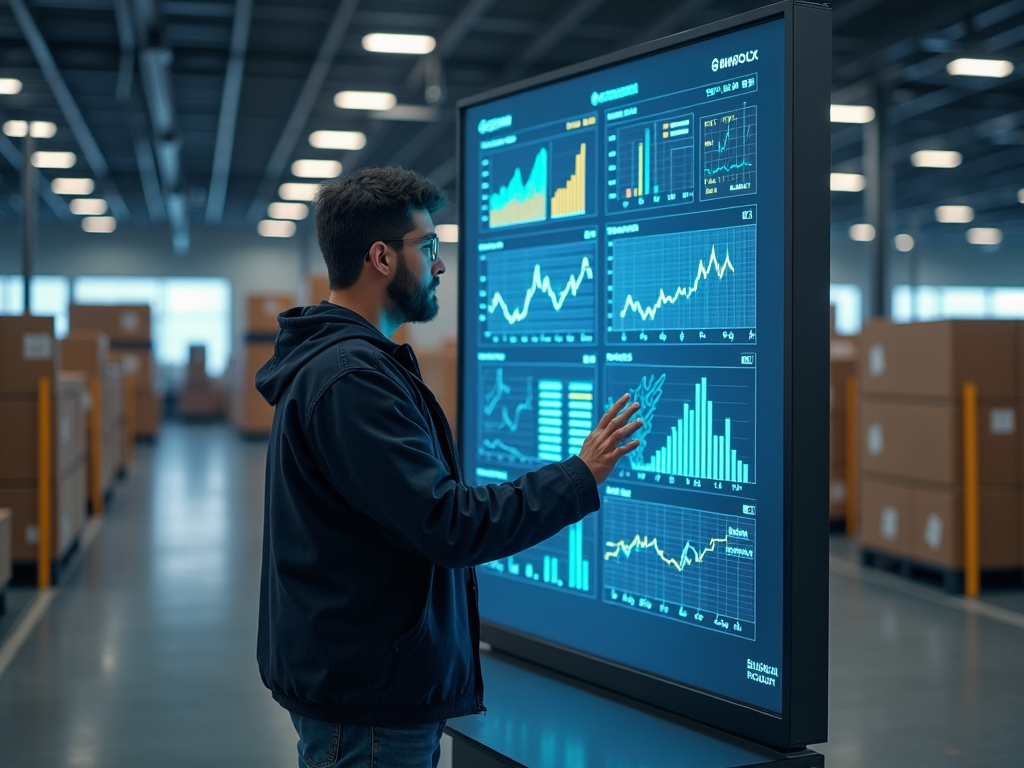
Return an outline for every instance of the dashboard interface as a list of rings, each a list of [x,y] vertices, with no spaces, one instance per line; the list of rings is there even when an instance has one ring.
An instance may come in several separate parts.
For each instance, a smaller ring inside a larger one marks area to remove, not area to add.
[[[627,391],[641,407],[640,447],[622,460],[600,491],[602,509],[536,547],[479,568],[483,619],[678,683],[773,713],[781,712],[783,491],[784,209],[784,21],[773,20],[470,107],[462,125],[462,378],[461,445],[469,483],[503,482],[576,454],[604,411]]]

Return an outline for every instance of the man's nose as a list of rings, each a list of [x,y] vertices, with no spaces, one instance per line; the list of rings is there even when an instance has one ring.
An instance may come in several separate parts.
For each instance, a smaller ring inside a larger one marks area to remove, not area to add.
[[[435,276],[445,273],[446,269],[444,261],[440,257],[432,264],[432,274]]]

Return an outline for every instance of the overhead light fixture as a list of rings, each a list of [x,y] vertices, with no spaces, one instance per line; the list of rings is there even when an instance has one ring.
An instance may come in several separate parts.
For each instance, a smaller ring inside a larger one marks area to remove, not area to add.
[[[82,219],[81,225],[83,230],[90,233],[110,233],[116,230],[117,224],[115,217],[105,216],[91,216]]]
[[[23,87],[23,83],[19,79],[13,78],[0,78],[0,95],[14,95],[20,93]]]
[[[1017,191],[1017,198],[1020,203],[1024,205],[1024,188],[1021,189]]]
[[[319,185],[311,183],[300,183],[292,182],[280,185],[278,191],[279,196],[284,200],[308,202],[311,201]]]
[[[342,131],[318,130],[309,135],[309,142],[311,146],[322,149],[360,150],[366,145],[366,135],[359,131]]]
[[[942,205],[935,208],[935,217],[937,222],[944,223],[968,223],[974,220],[974,211],[971,206],[963,205]]]
[[[969,243],[976,245],[999,245],[1003,239],[1003,233],[1001,229],[995,228],[976,227],[967,230],[966,234],[966,238]]]
[[[1007,60],[959,58],[950,62],[946,67],[948,74],[956,76],[966,76],[996,78],[1005,78],[1014,72],[1014,64]]]
[[[259,222],[257,229],[259,235],[266,237],[288,238],[294,235],[297,227],[293,221],[285,220],[279,220],[265,219]]]
[[[108,205],[105,199],[99,198],[76,198],[70,202],[69,207],[72,213],[77,215],[92,216],[101,215],[106,213],[108,209]]]
[[[439,224],[435,226],[435,231],[440,241],[450,243],[457,243],[459,240],[459,227],[455,224]]]
[[[364,49],[371,52],[405,54],[426,54],[432,52],[436,46],[436,40],[432,36],[426,35],[382,33],[372,33],[365,35],[362,39],[362,45]]]
[[[956,151],[934,150],[920,150],[915,152],[911,156],[911,162],[915,167],[938,168],[954,168],[959,166],[963,160],[962,154]]]
[[[848,233],[850,238],[855,241],[860,242],[872,242],[875,238],[876,232],[874,226],[868,223],[860,223],[850,226]]]
[[[309,215],[309,208],[305,203],[291,202],[273,202],[268,207],[268,216],[273,219],[303,220]]]
[[[51,180],[51,191],[56,194],[67,195],[87,195],[92,194],[95,189],[95,184],[93,180],[88,178],[79,178],[59,177]]]
[[[301,178],[316,178],[320,179],[335,178],[341,174],[343,167],[339,161],[333,160],[301,159],[293,162],[291,166],[291,171],[294,176]]]
[[[830,173],[830,191],[856,192],[864,191],[866,184],[866,180],[863,174],[847,173]]]
[[[914,249],[915,245],[915,240],[911,235],[904,233],[895,236],[894,241],[894,246],[898,251],[906,253]]]
[[[872,122],[875,118],[875,111],[873,107],[862,105],[844,105],[832,104],[830,108],[830,121],[834,123],[864,124]]]
[[[392,108],[398,103],[395,95],[389,92],[369,91],[340,91],[334,97],[335,106],[342,109],[384,111]]]
[[[30,133],[33,138],[41,138],[45,139],[52,138],[57,132],[57,125],[48,121],[38,121],[10,120],[3,123],[3,131],[7,136],[14,137],[24,137]]]
[[[32,165],[38,168],[47,168],[64,169],[73,167],[78,160],[74,152],[56,152],[38,151],[33,153],[31,159]]]

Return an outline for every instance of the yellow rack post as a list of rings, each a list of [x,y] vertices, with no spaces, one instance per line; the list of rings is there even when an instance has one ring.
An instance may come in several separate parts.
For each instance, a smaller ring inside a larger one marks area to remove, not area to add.
[[[978,462],[977,415],[977,386],[972,382],[966,382],[963,387],[963,479],[964,545],[964,584],[965,596],[976,597],[980,594],[980,563]]]
[[[858,393],[856,376],[848,376],[846,383],[846,523],[845,529],[848,537],[856,536],[858,530],[858,465],[857,461],[858,451],[857,404]]]
[[[38,435],[37,508],[38,539],[37,552],[37,583],[40,590],[51,587],[51,563],[52,541],[51,518],[51,469],[52,463],[51,392],[51,380],[45,376],[40,378],[38,385],[38,412],[37,421]]]

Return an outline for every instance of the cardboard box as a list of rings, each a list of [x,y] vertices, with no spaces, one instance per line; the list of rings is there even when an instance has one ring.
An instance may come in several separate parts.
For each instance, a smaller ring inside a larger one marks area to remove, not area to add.
[[[913,492],[908,486],[888,481],[863,477],[860,488],[860,533],[863,546],[870,551],[889,554],[908,559],[912,558],[913,552],[912,546],[914,525]]]
[[[10,316],[0,316],[0,394],[37,394],[40,377],[49,377],[51,383],[55,382],[60,368],[60,349],[54,337],[54,321],[52,317]]]
[[[82,372],[89,378],[98,377],[103,367],[108,361],[110,346],[109,336],[105,332],[91,329],[80,329],[70,331],[66,337],[60,342],[61,350],[61,367],[63,371],[77,371]]]
[[[120,362],[124,372],[134,374],[136,387],[139,392],[145,391],[152,392],[156,386],[155,363],[151,349],[135,348],[111,348],[108,355],[108,360],[112,362]]]
[[[10,583],[12,576],[12,515],[10,509],[0,509],[0,590]],[[0,601],[0,608],[2,608],[2,601]]]
[[[963,497],[961,486],[950,486],[943,488],[918,488],[914,490],[914,511],[913,552],[916,561],[949,570],[960,570],[964,568],[963,509]],[[1021,520],[1018,508],[1018,492],[1014,486],[981,486],[979,493],[979,524],[980,563],[983,570],[1019,568],[1023,564],[1019,545]]]
[[[154,439],[159,431],[163,415],[163,398],[154,392],[140,390],[137,395],[136,402],[136,435],[142,439]]]
[[[416,354],[422,378],[432,392],[447,417],[454,436],[456,427],[457,405],[457,344],[452,340],[441,347],[434,349],[428,349]]]
[[[180,392],[178,409],[179,415],[185,418],[205,419],[216,418],[222,415],[221,397],[219,389],[212,380],[206,379],[185,384]]]
[[[296,301],[294,295],[288,294],[255,294],[248,297],[248,313],[247,332],[251,334],[259,334],[276,335],[279,329],[278,314],[296,306]]]
[[[51,488],[51,559],[58,560],[66,554],[81,532],[86,520],[86,464],[81,462],[64,473]],[[37,492],[35,484],[15,483],[0,483],[0,506],[10,508],[12,513],[11,551],[13,561],[17,563],[36,563],[39,538]]]
[[[242,433],[253,436],[269,434],[273,422],[274,408],[268,404],[255,388],[255,374],[274,355],[274,344],[270,342],[250,342],[241,346],[239,350],[241,358],[237,367],[239,378],[236,383],[235,396],[235,423]]]
[[[189,349],[189,357],[188,368],[205,372],[206,364],[206,347],[202,345],[192,345]]]
[[[70,328],[75,329],[90,329],[103,331],[107,333],[112,344],[148,344],[151,340],[151,327],[150,306],[144,305],[99,306],[71,304],[70,309]]]
[[[308,305],[317,305],[322,301],[328,300],[331,293],[328,274],[324,273],[307,275],[305,303]]]
[[[4,441],[0,441],[0,481],[34,481],[38,476],[38,397],[34,395],[0,396],[0,422],[3,426]],[[62,373],[52,394],[51,413],[52,434],[50,443],[52,454],[51,477],[57,477],[69,467],[83,459],[85,454],[87,396],[84,377],[78,376],[66,377]]]
[[[957,320],[923,323],[901,324],[875,320],[865,323],[860,337],[858,366],[861,392],[873,395],[904,395],[943,398],[961,397],[963,384],[971,380],[977,385],[979,398],[1009,398],[1018,396],[1017,356],[1019,325],[1016,321],[981,321]]]
[[[943,484],[961,483],[963,462],[962,439],[962,407],[952,400],[947,404],[926,404],[911,402],[876,401],[866,397],[860,402],[859,424],[860,466],[863,471],[879,475]],[[994,400],[978,405],[979,482],[983,484],[1005,484],[1018,482],[1020,472],[1017,399]]]

